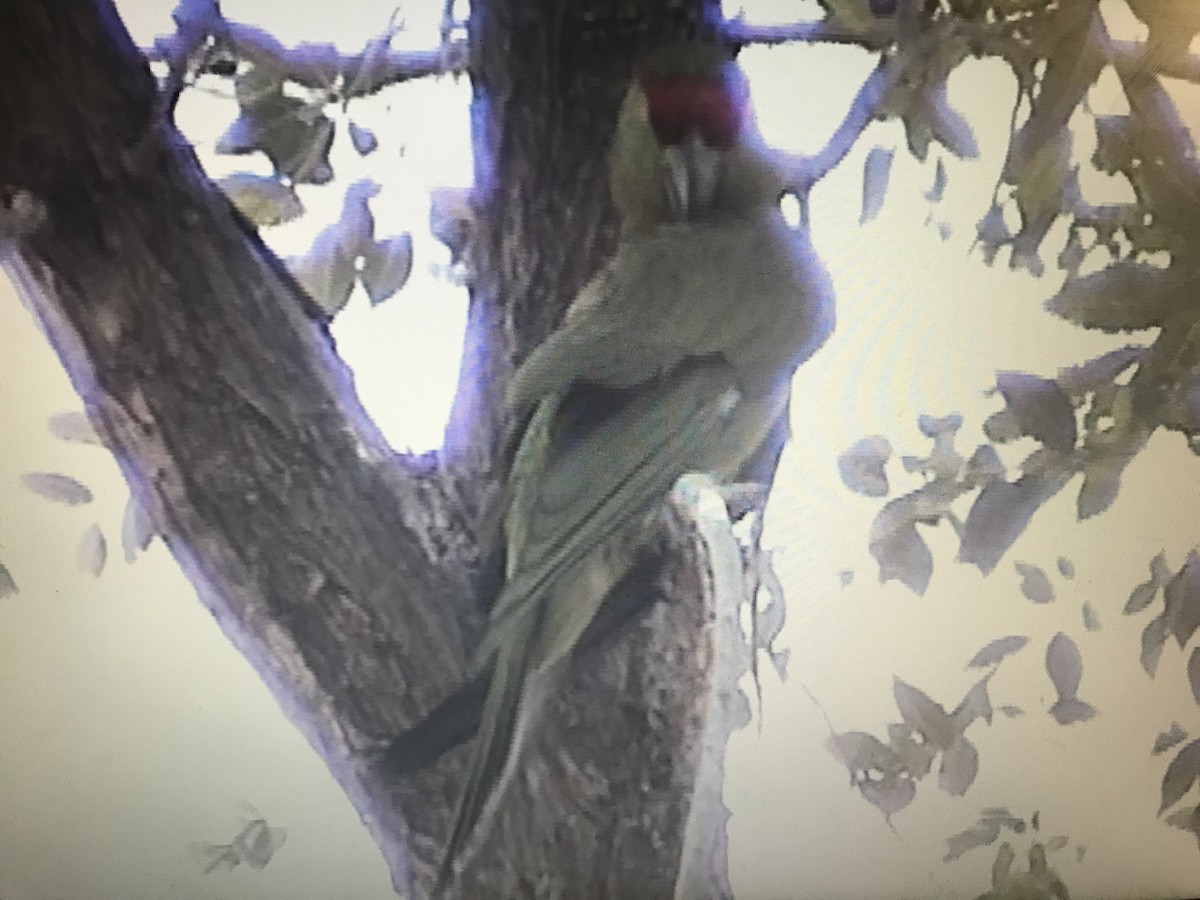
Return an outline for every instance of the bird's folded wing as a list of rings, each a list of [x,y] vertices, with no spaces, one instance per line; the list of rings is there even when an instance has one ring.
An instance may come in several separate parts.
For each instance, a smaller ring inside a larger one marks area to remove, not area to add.
[[[515,485],[509,517],[510,558],[508,579],[493,611],[479,657],[481,661],[525,626],[523,619],[553,590],[559,579],[570,578],[582,561],[626,526],[636,523],[653,504],[662,500],[682,473],[707,469],[711,448],[719,444],[739,397],[732,367],[718,358],[695,360],[650,383],[623,393],[623,401],[596,423],[583,428],[556,428],[557,422],[534,422],[534,426],[546,429],[542,439],[527,442],[536,458],[523,458],[513,472],[537,473]],[[571,608],[573,604],[557,604],[542,625],[545,638],[566,650],[575,643],[594,610]],[[551,662],[560,654],[548,653],[542,661]],[[557,405],[547,403],[546,410],[553,416]]]

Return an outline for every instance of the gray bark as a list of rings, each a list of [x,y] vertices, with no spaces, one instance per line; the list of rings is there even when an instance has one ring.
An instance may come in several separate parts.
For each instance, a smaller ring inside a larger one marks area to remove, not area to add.
[[[603,150],[633,56],[644,42],[681,27],[667,0],[477,1],[473,15],[474,128],[480,224],[473,250],[477,272],[464,369],[445,454],[409,459],[389,450],[354,397],[352,377],[305,311],[309,305],[285,270],[202,173],[190,149],[170,124],[159,120],[154,81],[107,0],[17,0],[0,6],[0,198],[4,264],[33,305],[93,420],[202,600],[342,784],[385,853],[398,889],[423,897],[436,863],[466,757],[461,747],[421,773],[398,780],[376,766],[379,749],[460,683],[486,607],[471,588],[478,563],[472,525],[482,492],[496,467],[502,425],[495,399],[513,365],[551,328],[568,301],[613,244],[615,230],[604,179]],[[467,897],[672,897],[711,686],[712,609],[709,579],[694,536],[682,528],[625,587],[646,602],[660,593],[669,599],[581,659],[546,714],[488,840],[458,889]],[[728,895],[720,846],[710,895]]]

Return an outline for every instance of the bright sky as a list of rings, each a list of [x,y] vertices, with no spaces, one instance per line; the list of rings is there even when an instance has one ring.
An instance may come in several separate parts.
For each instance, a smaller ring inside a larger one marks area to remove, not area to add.
[[[1183,674],[1185,655],[1169,644],[1154,683],[1138,667],[1138,639],[1146,616],[1123,618],[1119,609],[1157,551],[1176,569],[1200,533],[1199,463],[1176,437],[1156,439],[1128,471],[1113,509],[1087,524],[1075,523],[1071,488],[1044,510],[990,578],[955,563],[952,535],[933,532],[936,572],[926,597],[877,581],[866,538],[878,502],[848,492],[837,475],[836,455],[865,434],[886,434],[900,453],[927,454],[915,417],[957,411],[966,418],[958,448],[969,455],[998,400],[985,395],[1000,368],[1048,374],[1122,342],[1064,325],[1040,309],[1059,281],[1052,265],[1042,280],[986,266],[970,248],[974,223],[988,207],[1006,136],[1014,87],[1003,66],[972,62],[951,80],[951,100],[973,125],[983,157],[968,164],[948,160],[949,186],[935,217],[954,229],[945,243],[925,221],[933,165],[908,158],[899,127],[877,124],[813,196],[814,239],[839,289],[839,331],[796,378],[793,443],[782,462],[766,533],[788,596],[789,620],[779,643],[792,649],[789,681],[765,675],[765,721],[732,738],[727,782],[733,885],[740,898],[974,897],[987,888],[994,847],[943,865],[944,838],[971,825],[983,807],[1007,805],[1020,817],[1040,809],[1044,836],[1067,835],[1071,848],[1051,857],[1076,897],[1200,894],[1200,859],[1193,839],[1154,820],[1165,758],[1148,754],[1155,736],[1174,720],[1192,732],[1200,723]],[[323,766],[202,607],[159,541],[131,566],[120,556],[119,533],[126,491],[114,462],[99,448],[64,443],[46,432],[48,416],[81,407],[56,359],[5,282],[0,284],[0,403],[10,443],[0,460],[0,556],[23,590],[0,605],[0,896],[5,900],[384,899],[393,896],[380,854]],[[299,253],[341,206],[341,186],[370,174],[385,186],[374,208],[380,236],[411,229],[416,241],[414,276],[401,294],[375,310],[357,295],[335,325],[339,346],[354,368],[363,401],[396,447],[437,445],[454,381],[466,298],[431,270],[448,256],[426,231],[428,188],[469,182],[468,84],[447,79],[405,85],[350,111],[377,132],[382,149],[362,161],[342,141],[335,186],[303,191],[309,217],[265,235],[280,254]],[[1004,664],[992,683],[993,703],[1023,706],[1025,717],[971,726],[981,760],[979,777],[964,798],[950,798],[928,778],[892,830],[848,784],[845,769],[823,748],[828,731],[811,691],[838,729],[882,732],[897,716],[890,686],[895,674],[952,707],[978,676],[963,665],[985,642],[1005,634],[1029,634],[1031,645]],[[762,129],[780,147],[811,152],[822,146],[873,63],[867,54],[847,48],[792,47],[744,51]],[[227,16],[271,28],[285,43],[328,39],[351,51],[383,27],[392,8],[373,0],[306,5],[302,16],[288,0],[223,0]],[[1075,638],[1085,659],[1081,695],[1101,711],[1087,724],[1062,728],[1046,712],[1055,695],[1044,669],[1045,644],[1060,629]],[[289,836],[266,869],[204,872],[196,842],[227,843],[253,815],[247,803]],[[214,157],[211,145],[230,117],[229,103],[199,94],[185,99],[180,120],[214,177],[246,167],[245,159]],[[874,223],[858,226],[863,158],[875,143],[898,147],[886,204]],[[97,499],[78,508],[52,504],[20,486],[26,471],[62,471],[88,484]],[[172,0],[125,0],[118,5],[142,45],[167,28]],[[436,40],[440,1],[403,6],[403,46],[426,47]],[[77,542],[94,522],[108,535],[110,561],[99,579],[78,571]],[[1020,595],[1014,560],[1038,564],[1050,574],[1058,600],[1036,607]],[[779,19],[798,8],[791,0],[745,3],[753,18]],[[1105,0],[1111,28],[1122,37],[1139,34],[1120,2]],[[1096,111],[1121,111],[1118,89],[1107,82],[1089,98]],[[1103,628],[1089,633],[1080,620],[1085,600],[1096,608]],[[1090,155],[1090,125],[1081,119],[1077,156]],[[1187,121],[1196,121],[1200,98],[1193,91],[1182,100]],[[1073,581],[1054,572],[1060,554],[1075,562]],[[1112,185],[1086,183],[1091,200],[1114,196]],[[1046,243],[1048,263],[1062,243],[1057,230]],[[913,487],[896,465],[892,483]],[[843,588],[839,570],[856,574]]]

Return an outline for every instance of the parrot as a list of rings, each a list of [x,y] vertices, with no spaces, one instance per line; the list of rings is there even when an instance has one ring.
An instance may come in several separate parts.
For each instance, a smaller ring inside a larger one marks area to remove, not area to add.
[[[653,49],[640,60],[620,108],[609,153],[609,188],[622,227],[615,252],[571,302],[560,325],[516,367],[505,396],[510,421],[518,422],[511,462],[489,516],[503,550],[503,576],[471,668],[482,697],[466,775],[438,874],[439,887],[447,886],[516,767],[523,739],[611,589],[630,568],[662,516],[668,494],[680,476],[697,471],[731,484],[752,467],[771,430],[787,412],[793,374],[834,331],[834,299],[831,281],[804,232],[788,226],[778,203],[786,188],[784,170],[760,137],[750,108],[748,81],[730,52],[717,41],[692,41]],[[469,735],[473,722],[455,726]]]

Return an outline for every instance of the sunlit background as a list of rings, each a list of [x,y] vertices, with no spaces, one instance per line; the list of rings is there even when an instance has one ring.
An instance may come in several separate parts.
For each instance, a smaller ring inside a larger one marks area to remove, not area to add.
[[[781,465],[765,534],[787,594],[789,618],[779,644],[792,649],[789,680],[764,674],[764,721],[732,737],[727,783],[733,885],[738,898],[975,897],[989,887],[994,846],[944,864],[945,838],[972,825],[984,807],[1006,806],[1021,817],[1040,811],[1041,840],[1063,834],[1068,844],[1050,859],[1077,898],[1200,895],[1200,857],[1195,838],[1155,819],[1166,756],[1150,756],[1153,738],[1172,723],[1200,730],[1200,713],[1183,677],[1184,656],[1169,642],[1155,682],[1137,664],[1143,617],[1123,617],[1120,609],[1158,551],[1177,569],[1200,535],[1200,464],[1177,435],[1158,436],[1130,467],[1111,511],[1079,525],[1070,488],[1044,509],[990,578],[953,561],[956,544],[948,527],[930,533],[937,568],[925,597],[879,581],[866,536],[880,502],[851,493],[839,480],[835,457],[864,434],[885,434],[900,453],[924,455],[931,446],[915,425],[919,413],[964,415],[958,449],[969,456],[1000,399],[986,394],[1003,368],[1047,375],[1125,341],[1070,327],[1041,310],[1060,278],[1052,264],[1042,279],[985,266],[972,247],[974,224],[988,208],[1007,139],[1016,86],[1003,64],[969,61],[950,80],[951,102],[970,120],[983,153],[975,162],[946,161],[950,184],[936,208],[925,201],[937,151],[922,165],[909,157],[899,125],[876,123],[812,198],[813,237],[838,286],[839,326],[833,340],[797,375],[793,442]],[[0,899],[8,900],[134,900],[258,898],[385,900],[393,895],[382,859],[345,797],[247,664],[229,645],[160,542],[129,565],[118,541],[127,489],[106,451],[52,437],[47,417],[82,408],[60,365],[7,282],[0,282],[0,407],[6,440],[0,459],[0,556],[21,589],[0,603]],[[376,130],[381,149],[364,159],[336,140],[333,186],[301,189],[308,216],[264,234],[280,255],[302,254],[320,227],[337,217],[344,185],[369,175],[385,186],[374,206],[378,236],[413,231],[416,263],[407,287],[379,308],[356,293],[333,330],[365,404],[394,446],[419,450],[439,445],[459,360],[466,294],[443,275],[449,253],[428,234],[428,189],[469,184],[468,81],[447,78],[410,83],[351,104],[350,115]],[[964,665],[989,640],[1010,633],[1031,637],[990,682],[993,703],[1023,707],[1025,716],[970,727],[981,757],[978,779],[963,798],[949,797],[930,777],[890,826],[849,784],[846,769],[824,747],[830,728],[883,733],[898,718],[891,683],[897,675],[951,708],[980,675]],[[839,122],[875,58],[852,48],[794,46],[743,51],[762,128],[772,144],[815,152]],[[269,28],[286,44],[327,39],[352,52],[386,26],[392,5],[369,0],[298,4],[284,0],[222,0],[227,17]],[[1080,695],[1100,711],[1091,722],[1063,728],[1046,712],[1056,696],[1045,670],[1045,645],[1060,630],[1074,637],[1085,659]],[[181,104],[179,120],[213,177],[245,169],[268,173],[266,160],[215,156],[212,146],[234,114],[229,99],[192,90]],[[288,833],[269,865],[207,872],[202,843],[226,843],[258,816]],[[873,223],[858,225],[864,157],[875,145],[897,149],[885,206]],[[400,47],[423,49],[436,44],[442,2],[414,0],[401,7]],[[92,488],[93,503],[54,505],[21,485],[31,470],[67,473]],[[124,0],[117,5],[139,45],[170,29],[171,0]],[[98,578],[81,571],[80,540],[94,523],[108,536],[108,564]],[[1017,560],[1047,571],[1057,600],[1037,606],[1021,595]],[[815,2],[745,2],[751,22],[819,15]],[[1102,4],[1113,36],[1140,37],[1140,26],[1116,0]],[[1103,81],[1088,100],[1096,112],[1124,111],[1116,82]],[[1171,85],[1190,125],[1200,111],[1197,89]],[[1083,183],[1092,201],[1126,199],[1116,186],[1097,180]],[[1079,123],[1076,154],[1090,156],[1090,127]],[[897,465],[888,471],[901,490],[918,484]],[[1099,631],[1084,628],[1083,603],[1098,613]],[[1045,244],[1050,263],[1063,238],[1057,230]],[[1074,563],[1074,579],[1058,574],[1059,556]],[[1031,837],[1010,837],[1022,853]]]

